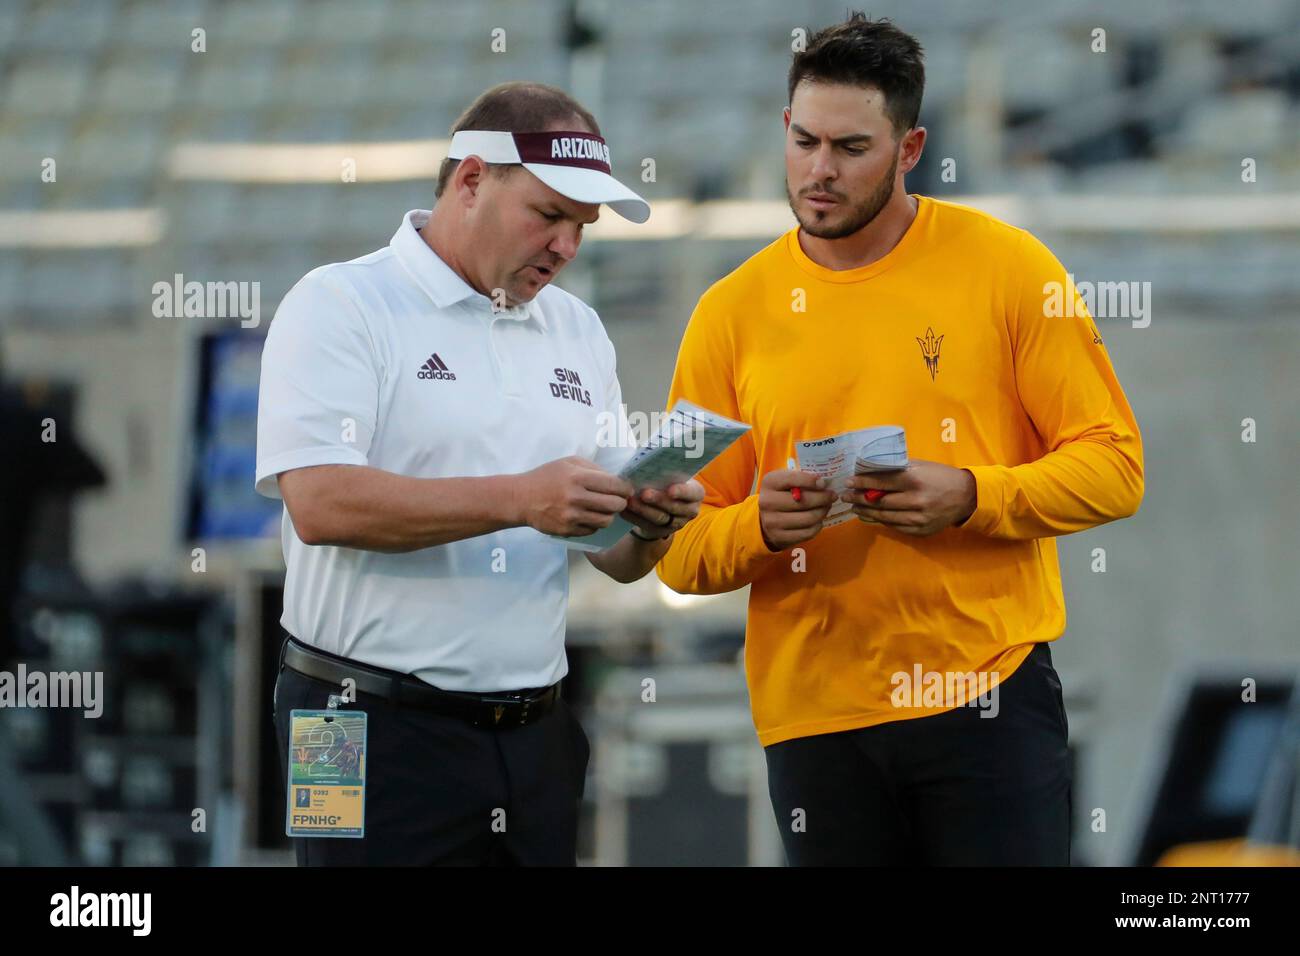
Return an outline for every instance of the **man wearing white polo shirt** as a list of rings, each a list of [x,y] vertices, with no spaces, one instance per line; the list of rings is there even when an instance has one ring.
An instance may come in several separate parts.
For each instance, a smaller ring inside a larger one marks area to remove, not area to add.
[[[698,512],[702,489],[695,481],[634,497],[631,485],[613,475],[628,450],[597,446],[623,414],[613,348],[595,312],[549,282],[577,253],[583,224],[596,220],[601,202],[636,223],[649,217],[648,204],[609,174],[608,152],[593,116],[562,91],[537,84],[508,84],[488,91],[458,120],[432,212],[410,211],[385,250],[310,272],[285,296],[270,328],[262,360],[256,490],[286,502],[281,534],[287,569],[283,623],[288,634],[275,693],[275,721],[281,758],[287,758],[290,710],[323,708],[352,681],[356,700],[342,706],[367,712],[365,826],[363,838],[295,838],[299,865],[406,864],[574,864],[578,810],[590,750],[584,733],[560,697],[568,582],[566,548],[545,535],[585,536],[621,516],[635,526],[617,545],[587,556],[593,565],[621,583],[640,579],[663,557],[673,533]]]

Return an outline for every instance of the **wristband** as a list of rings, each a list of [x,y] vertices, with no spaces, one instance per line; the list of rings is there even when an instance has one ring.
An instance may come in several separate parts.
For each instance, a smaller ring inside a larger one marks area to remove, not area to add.
[[[634,525],[629,532],[633,537],[645,542],[658,542],[666,540],[672,536],[672,532],[662,537],[646,537],[639,533],[639,527]]]

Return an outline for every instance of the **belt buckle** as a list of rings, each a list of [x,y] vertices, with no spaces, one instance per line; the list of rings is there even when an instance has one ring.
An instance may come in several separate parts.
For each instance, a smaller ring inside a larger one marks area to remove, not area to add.
[[[506,714],[508,708],[514,705],[521,705],[518,727],[526,724],[530,703],[521,693],[486,695],[482,698],[483,703],[492,706],[492,726],[497,727],[502,726],[502,721]],[[514,725],[512,721],[507,721],[506,726]]]

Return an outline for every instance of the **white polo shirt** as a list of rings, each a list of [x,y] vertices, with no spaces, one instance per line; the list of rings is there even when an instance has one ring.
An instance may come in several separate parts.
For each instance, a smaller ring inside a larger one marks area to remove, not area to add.
[[[581,455],[614,472],[627,453],[606,441],[611,420],[626,434],[613,347],[596,313],[577,297],[548,285],[527,305],[493,312],[490,299],[476,292],[432,251],[418,233],[430,211],[409,211],[387,248],[346,263],[329,264],[311,271],[286,294],[270,327],[262,357],[257,436],[256,490],[278,499],[278,473],[324,463],[365,465],[406,476],[436,478],[520,473],[565,456]],[[499,691],[550,685],[568,672],[564,644],[568,577],[566,548],[530,528],[514,528],[400,555],[302,543],[285,509],[281,535],[287,574],[282,625],[298,639],[335,654],[417,676],[445,690]]]

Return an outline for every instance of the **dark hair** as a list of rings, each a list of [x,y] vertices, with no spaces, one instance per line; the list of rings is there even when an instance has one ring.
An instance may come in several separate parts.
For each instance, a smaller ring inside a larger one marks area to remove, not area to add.
[[[560,123],[568,124],[568,128],[584,129],[598,136],[602,135],[594,116],[571,96],[559,88],[540,83],[516,81],[497,85],[482,93],[456,121],[451,130],[452,134],[464,130],[491,130],[517,133],[540,132],[554,128]],[[439,171],[434,197],[441,196],[460,160],[444,159]],[[508,171],[511,166],[494,166],[489,169]]]
[[[896,139],[917,125],[924,87],[923,48],[914,37],[899,29],[887,18],[872,21],[860,12],[853,12],[847,21],[821,30],[810,37],[806,50],[794,54],[788,77],[788,94],[791,102],[797,85],[804,80],[879,88],[884,95],[886,111],[892,123]]]

